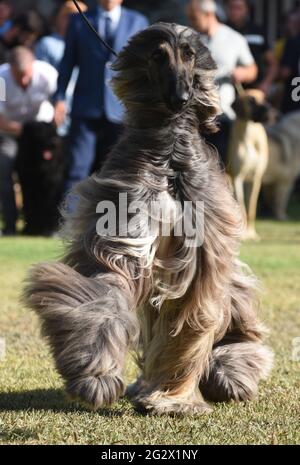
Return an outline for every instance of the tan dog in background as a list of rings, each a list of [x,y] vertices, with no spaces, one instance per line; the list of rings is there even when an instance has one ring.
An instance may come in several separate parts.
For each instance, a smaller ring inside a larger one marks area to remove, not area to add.
[[[235,196],[242,210],[247,228],[245,232],[245,239],[258,240],[259,238],[256,232],[255,225],[257,210],[258,197],[262,186],[262,181],[268,165],[269,155],[269,147],[267,134],[262,124],[268,120],[269,111],[269,107],[266,103],[264,93],[259,90],[247,90],[240,93],[233,105],[237,118],[232,128],[229,146],[227,171],[232,180]]]

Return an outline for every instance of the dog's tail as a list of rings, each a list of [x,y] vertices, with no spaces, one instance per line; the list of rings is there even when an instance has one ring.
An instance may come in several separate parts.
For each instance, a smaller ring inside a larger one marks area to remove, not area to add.
[[[136,315],[131,311],[132,297],[125,284],[114,274],[101,274],[94,278],[84,277],[73,269],[61,263],[49,263],[33,267],[28,277],[23,296],[23,300],[27,306],[35,310],[42,322],[42,331],[49,341],[52,353],[54,357],[57,369],[66,381],[66,389],[72,398],[78,398],[96,409],[103,405],[108,405],[117,400],[124,390],[122,374],[126,349],[137,341],[138,335],[138,325]]]

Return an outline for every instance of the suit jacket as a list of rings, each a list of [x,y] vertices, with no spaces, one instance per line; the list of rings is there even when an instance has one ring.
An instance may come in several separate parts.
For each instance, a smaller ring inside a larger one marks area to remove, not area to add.
[[[89,29],[80,16],[76,14],[71,17],[70,24],[67,32],[65,53],[60,66],[58,82],[58,89],[54,97],[54,101],[65,100],[65,93],[74,68],[78,66],[79,74],[74,94],[72,116],[79,118],[99,118],[104,115],[112,122],[118,123],[122,122],[124,111],[123,107],[114,94],[109,83],[113,75],[110,66],[114,58]],[[149,25],[146,17],[132,10],[122,8],[120,21],[117,30],[113,47],[118,54],[132,36]],[[87,12],[86,16],[94,27],[98,31],[100,8],[94,8]]]

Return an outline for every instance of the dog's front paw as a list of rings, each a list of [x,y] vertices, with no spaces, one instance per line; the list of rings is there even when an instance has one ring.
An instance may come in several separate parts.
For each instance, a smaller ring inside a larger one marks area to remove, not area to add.
[[[111,405],[119,399],[124,394],[125,388],[124,382],[120,377],[116,376],[104,375],[106,376],[93,376],[77,378],[67,382],[66,391],[73,400],[77,399],[90,407],[94,410],[96,410],[102,407]]]
[[[244,232],[242,240],[247,241],[260,242],[261,240],[260,236],[259,236],[254,228],[249,228]]]
[[[189,401],[181,398],[178,398],[161,393],[153,393],[147,396],[138,396],[133,399],[132,400],[136,409],[141,412],[146,414],[155,415],[198,415],[198,416],[210,413],[212,412],[212,408],[205,402],[201,400],[197,401],[193,400]]]

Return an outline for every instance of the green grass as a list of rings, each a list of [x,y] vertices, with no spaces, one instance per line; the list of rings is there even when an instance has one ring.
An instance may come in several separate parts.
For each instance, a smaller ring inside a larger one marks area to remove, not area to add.
[[[69,403],[64,394],[61,380],[55,371],[46,345],[39,335],[39,327],[36,316],[17,303],[23,279],[29,264],[47,259],[53,259],[61,253],[61,245],[57,240],[31,239],[0,239],[0,337],[6,337],[7,351],[6,359],[0,363],[0,443],[21,444],[218,444],[294,444],[300,442],[299,420],[300,380],[300,362],[292,361],[293,339],[300,336],[300,223],[279,224],[274,222],[259,222],[259,231],[263,240],[257,244],[244,244],[241,257],[248,262],[261,279],[264,287],[262,298],[262,318],[271,329],[270,344],[276,352],[276,362],[271,378],[261,385],[259,399],[251,403],[217,405],[210,416],[197,418],[145,417],[137,414],[126,400],[122,400],[110,410],[105,409],[96,413],[90,412],[77,404]],[[130,382],[136,373],[132,362],[128,360],[127,378]]]

